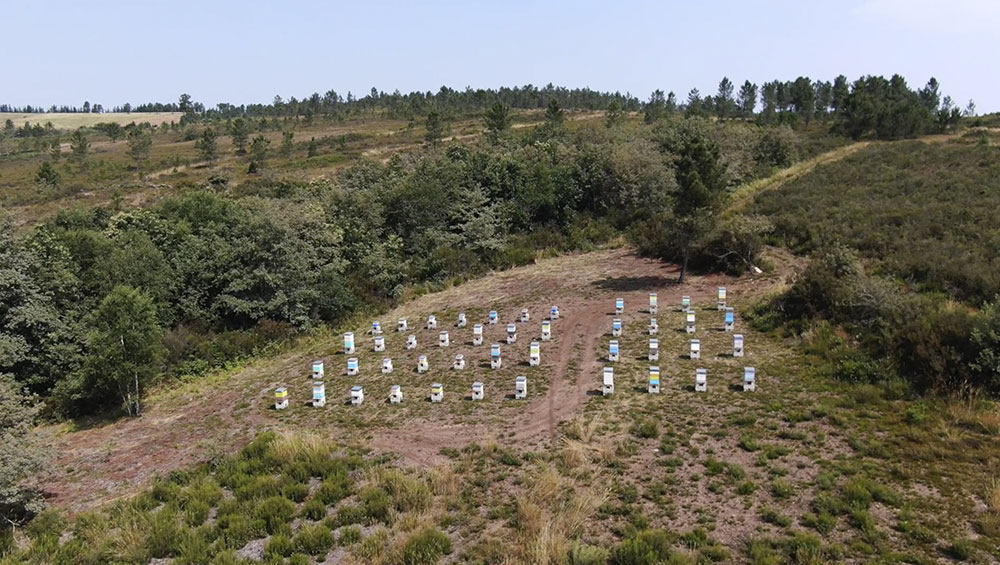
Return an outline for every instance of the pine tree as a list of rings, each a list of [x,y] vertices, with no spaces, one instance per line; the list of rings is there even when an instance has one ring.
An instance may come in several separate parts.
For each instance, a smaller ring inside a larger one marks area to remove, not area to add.
[[[734,98],[734,85],[726,76],[719,82],[715,104],[716,114],[721,121],[730,116],[735,105]]]
[[[291,154],[294,149],[294,132],[290,131],[285,131],[282,135],[282,143],[280,147],[280,152],[283,157],[287,157],[291,155]]]
[[[89,151],[90,143],[82,128],[75,131],[71,136],[71,149],[74,160],[82,164],[86,159]]]
[[[510,108],[501,101],[497,101],[485,112],[484,120],[487,130],[488,136],[494,141],[498,139],[503,133],[509,129],[511,120],[510,113]]]
[[[557,128],[562,126],[565,118],[565,112],[560,107],[557,100],[555,98],[551,98],[545,112],[544,118],[547,125],[552,128]]]
[[[262,168],[266,159],[270,141],[261,135],[257,135],[252,141],[250,145],[250,161],[248,173],[256,173]]]
[[[746,118],[753,116],[757,101],[757,94],[758,90],[756,85],[747,80],[741,87],[738,97],[737,102],[741,116]]]
[[[246,154],[246,147],[249,137],[249,128],[246,122],[243,118],[237,118],[231,123],[230,135],[237,155],[242,155]]]
[[[436,146],[444,136],[445,127],[443,118],[441,116],[437,111],[432,111],[428,113],[426,124],[425,140],[433,146]]]
[[[196,142],[195,147],[200,153],[201,158],[206,161],[213,162],[218,159],[218,152],[217,135],[212,128],[206,128],[203,132],[201,138]]]

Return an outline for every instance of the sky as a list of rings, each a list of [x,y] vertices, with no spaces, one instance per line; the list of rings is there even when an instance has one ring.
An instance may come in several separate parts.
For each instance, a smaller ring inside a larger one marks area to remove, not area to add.
[[[799,76],[830,80],[842,73],[852,80],[861,76],[903,74],[912,88],[923,86],[932,75],[961,108],[974,98],[978,114],[1000,110],[1000,76],[996,64],[1000,41],[1000,0],[851,0],[815,2],[810,0],[598,1],[336,1],[102,1],[0,0],[3,17],[0,46],[6,72],[0,82],[0,102],[15,105],[81,105],[86,100],[108,108],[128,102],[175,101],[183,91],[206,105],[269,102],[276,96],[301,98],[331,90],[365,95],[373,86],[383,91],[436,91],[443,85],[456,89],[552,83],[561,86],[628,92],[644,100],[654,88],[675,92],[682,101],[692,87],[713,95],[723,75],[736,83],[794,79]]]

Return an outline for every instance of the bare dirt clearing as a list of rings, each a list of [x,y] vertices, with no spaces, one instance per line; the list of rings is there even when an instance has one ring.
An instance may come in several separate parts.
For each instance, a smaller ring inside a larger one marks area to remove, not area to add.
[[[630,250],[618,249],[546,259],[534,265],[497,273],[436,293],[425,295],[381,316],[387,339],[387,353],[373,353],[363,327],[356,330],[362,376],[350,379],[343,375],[344,357],[341,334],[306,338],[295,349],[279,357],[256,362],[243,370],[163,387],[152,395],[144,415],[69,432],[62,425],[43,430],[58,455],[44,484],[56,505],[77,511],[133,493],[157,475],[236,450],[261,429],[308,429],[396,454],[409,464],[432,465],[441,461],[440,449],[481,441],[507,443],[515,439],[541,448],[556,439],[558,424],[582,412],[589,390],[596,386],[597,353],[604,347],[602,336],[609,331],[614,297],[626,298],[626,323],[646,319],[647,292],[658,291],[662,310],[674,308],[684,293],[698,300],[713,299],[717,285],[726,284],[736,296],[746,292],[758,293],[781,280],[778,276],[735,280],[724,276],[691,277],[687,285],[677,286],[675,266],[636,257]],[[436,330],[416,331],[422,347],[412,352],[402,348],[403,336],[392,331],[398,317],[407,317],[413,327],[421,327],[430,313],[436,313],[442,328],[453,331],[453,347],[436,348]],[[532,314],[531,322],[520,326],[518,343],[503,346],[505,366],[499,371],[481,368],[489,354],[489,342],[503,342],[506,322],[514,320],[526,306]],[[559,305],[564,315],[553,323],[553,340],[542,344],[542,367],[526,367],[528,343],[537,336],[541,321],[553,304]],[[303,406],[310,396],[309,367],[313,359],[325,359],[328,405],[324,410]],[[501,323],[486,328],[486,343],[479,348],[469,345],[472,324],[483,322],[489,309],[500,311]],[[292,408],[281,413],[271,410],[275,386],[288,386],[293,396]],[[516,374],[529,375],[529,399],[525,402],[508,400]],[[366,385],[367,402],[361,407],[344,406],[350,384]],[[486,401],[473,403],[464,399],[474,379],[487,383]],[[403,405],[390,406],[383,401],[391,384],[401,384],[407,397]],[[425,402],[432,381],[444,382],[447,396],[441,405]],[[465,372],[450,371],[451,358],[461,351],[467,356],[471,367]],[[417,354],[428,354],[433,370],[420,376],[413,370]],[[378,370],[382,356],[392,357],[397,368],[393,375],[381,375]],[[452,328],[457,311],[467,311],[471,326],[463,330]]]

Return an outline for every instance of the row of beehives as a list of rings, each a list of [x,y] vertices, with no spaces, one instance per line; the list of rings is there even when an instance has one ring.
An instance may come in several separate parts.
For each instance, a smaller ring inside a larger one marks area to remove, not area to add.
[[[659,394],[661,385],[660,376],[660,370],[658,366],[653,366],[649,368],[649,375],[647,391],[651,394]],[[605,397],[614,393],[614,367],[603,367],[603,373],[602,392]],[[756,391],[756,372],[754,367],[744,367],[744,373],[742,386],[744,391]],[[695,383],[694,390],[698,392],[707,392],[707,369],[701,368],[697,368],[695,374]]]
[[[732,357],[744,357],[745,350],[744,343],[744,336],[741,334],[733,334],[733,342]],[[647,357],[649,361],[659,361],[659,339],[650,337]],[[701,340],[697,339],[691,339],[688,359],[701,359]],[[608,360],[614,362],[619,360],[621,352],[618,340],[611,340],[609,346]]]
[[[312,406],[317,407],[323,407],[326,403],[326,392],[325,383],[317,380],[313,385]],[[289,404],[289,392],[285,387],[275,389],[275,410],[285,410]],[[527,397],[527,376],[518,376],[515,380],[514,399],[523,399]],[[360,385],[353,385],[350,390],[350,404],[359,405],[363,403],[365,398],[365,388]],[[432,383],[429,398],[430,402],[442,402],[444,398],[444,386],[440,383]],[[403,402],[403,393],[401,385],[391,385],[388,400],[391,404],[397,404]],[[476,401],[485,399],[485,385],[478,381],[472,384],[471,400]]]
[[[490,366],[494,369],[502,368],[502,357],[501,344],[492,344],[490,350]],[[529,366],[535,367],[540,365],[540,342],[532,341],[529,346]],[[351,377],[360,374],[360,360],[355,357],[347,358],[347,369],[346,374]],[[312,379],[323,379],[325,375],[325,363],[321,360],[313,361],[312,370]],[[419,355],[417,360],[416,371],[421,374],[430,371],[430,365],[427,355]],[[395,367],[391,358],[387,357],[382,360],[381,374],[390,374],[394,372]],[[456,354],[452,367],[453,370],[464,370],[466,366],[466,359],[464,354]]]

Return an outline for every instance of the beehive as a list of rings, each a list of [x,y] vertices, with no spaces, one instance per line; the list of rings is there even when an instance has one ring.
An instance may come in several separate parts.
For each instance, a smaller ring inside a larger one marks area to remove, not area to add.
[[[623,314],[624,310],[624,298],[616,298],[615,303],[615,314],[619,315]]]
[[[460,353],[455,356],[455,360],[453,366],[453,370],[465,370],[466,362],[463,354]]]
[[[437,329],[438,325],[437,320],[435,315],[429,315],[427,321],[427,329]]]
[[[423,373],[429,371],[429,365],[428,360],[426,355],[419,355],[418,360],[417,367],[418,373]]]
[[[611,340],[609,347],[609,361],[616,362],[619,360],[619,344],[617,340]]]
[[[450,340],[448,331],[441,331],[439,334],[439,347],[446,347],[450,346]]]
[[[407,336],[406,347],[407,350],[414,350],[417,346],[417,339],[415,334],[411,334]]]
[[[649,374],[648,393],[653,394],[660,394],[660,370],[658,366],[651,366],[649,370]]]
[[[690,309],[691,305],[691,301],[690,296],[682,296],[681,303],[681,309],[682,311],[686,311]]]
[[[733,338],[733,357],[739,358],[744,357],[744,336],[741,334],[734,334]]]
[[[699,392],[707,392],[707,369],[701,368],[696,369],[695,390]]]
[[[498,323],[498,312],[495,310],[490,310],[488,318],[488,322],[490,325],[494,325]]]
[[[344,334],[344,350],[346,354],[351,354],[355,353],[355,349],[354,332],[348,332]]]
[[[463,312],[462,312],[458,314],[458,318],[456,326],[459,328],[463,328],[467,326],[467,318],[465,313]]]
[[[275,410],[282,410],[287,408],[289,403],[289,397],[287,389],[288,388],[282,387],[275,389]]]
[[[552,306],[550,312],[550,319],[554,320],[559,318],[560,316],[560,311],[558,307],[559,306]]]
[[[529,350],[529,366],[540,366],[540,346],[539,342],[531,342]]]
[[[399,318],[397,324],[397,332],[403,332],[408,331],[409,328],[408,323],[406,318]]]
[[[649,313],[652,315],[656,315],[658,311],[658,298],[657,293],[649,293]]]
[[[350,401],[352,405],[359,405],[363,403],[364,399],[364,391],[363,387],[359,385],[356,385],[351,388],[351,392]]]
[[[530,316],[529,312],[527,308],[523,308],[521,312],[520,320],[522,323],[526,323],[530,321]]]
[[[648,361],[658,361],[659,357],[659,343],[657,338],[650,338],[649,342]]]
[[[483,326],[480,324],[475,324],[473,328],[473,345],[483,345]]]
[[[403,400],[403,394],[400,385],[392,385],[390,389],[389,399],[390,403],[395,404],[400,404]]]
[[[478,381],[473,383],[472,387],[471,398],[474,401],[484,400],[484,384]]]
[[[602,392],[605,397],[614,393],[614,371],[612,367],[604,367],[603,371]]]
[[[526,376],[517,376],[515,384],[515,399],[522,399],[526,398],[527,394],[527,380]]]
[[[359,362],[358,358],[352,358],[347,359],[347,375],[350,376],[358,375],[359,371]]]
[[[730,307],[727,307],[725,313],[724,325],[724,329],[726,332],[730,332],[734,330],[734,326],[735,318],[734,309]]]
[[[756,384],[755,367],[744,367],[743,390],[746,391],[756,391]]]
[[[507,325],[507,343],[512,344],[516,342],[517,336],[517,331],[516,326],[513,322]]]
[[[657,319],[651,317],[648,331],[649,335],[654,335],[658,334],[658,330],[659,328]]]
[[[616,337],[620,337],[622,334],[622,320],[617,318],[613,320],[612,327],[612,336]]]
[[[502,364],[501,355],[501,350],[499,344],[493,344],[491,347],[491,368],[496,369],[500,369]]]
[[[701,344],[699,339],[691,339],[690,342],[690,350],[689,359],[701,359]]]
[[[312,363],[312,376],[313,380],[323,380],[324,376],[324,362],[321,360],[317,360]]]
[[[391,358],[384,358],[382,364],[382,368],[381,370],[382,374],[388,374],[392,373],[393,369],[393,364]]]
[[[381,325],[379,321],[374,321],[372,324],[372,334],[376,336],[380,335],[382,334],[382,330]]]
[[[542,321],[541,337],[542,341],[547,341],[551,340],[551,323],[547,320]]]
[[[373,348],[375,352],[381,352],[385,351],[385,340],[384,336],[379,335],[374,338],[374,348]]]
[[[431,386],[431,393],[430,398],[431,402],[442,402],[444,397],[443,386],[441,383],[433,383]]]
[[[320,381],[313,382],[313,396],[312,403],[314,407],[321,407],[325,406],[325,402],[326,398],[325,393],[325,386],[324,382]]]
[[[695,329],[696,316],[694,311],[688,311],[686,314],[686,333],[695,333]]]
[[[727,288],[721,285],[718,289],[718,295],[717,306],[718,310],[725,310],[726,306],[727,294]]]

